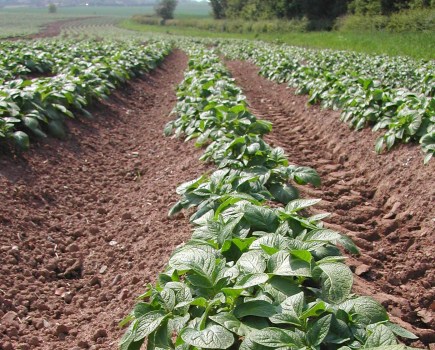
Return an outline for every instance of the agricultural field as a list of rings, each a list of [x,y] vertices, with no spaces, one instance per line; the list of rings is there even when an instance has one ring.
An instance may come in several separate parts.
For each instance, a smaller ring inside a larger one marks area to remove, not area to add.
[[[117,28],[118,19],[109,16],[55,21],[34,38],[0,42],[0,349],[234,349],[253,350],[282,349],[399,350],[411,348],[432,349],[435,345],[434,263],[435,213],[435,101],[435,62],[399,57],[364,55],[341,51],[304,49],[281,44],[219,39],[204,39],[138,32]]]
[[[136,14],[153,14],[154,11],[152,6],[98,6],[78,6],[74,7],[58,7],[57,12],[53,14],[48,12],[47,8],[32,8],[20,7],[0,8],[0,38],[18,37],[37,33],[43,28],[50,24],[57,22],[78,19],[95,18],[97,22],[105,19],[115,21],[125,20]],[[178,6],[174,14],[176,18],[206,18],[210,16],[210,10],[208,5],[203,2],[182,3]]]

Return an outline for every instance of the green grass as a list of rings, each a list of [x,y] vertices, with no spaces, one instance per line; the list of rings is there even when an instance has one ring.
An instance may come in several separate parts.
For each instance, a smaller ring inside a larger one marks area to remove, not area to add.
[[[408,56],[418,59],[435,59],[435,42],[433,33],[400,33],[378,32],[316,32],[298,33],[294,32],[288,33],[267,33],[263,34],[247,33],[212,32],[189,27],[140,25],[130,20],[125,20],[120,22],[120,26],[127,29],[145,32],[157,32],[175,35],[220,38],[225,38],[254,39],[268,41],[279,41],[292,45],[322,49],[327,48],[341,50],[349,50],[373,54],[386,54],[392,56]]]

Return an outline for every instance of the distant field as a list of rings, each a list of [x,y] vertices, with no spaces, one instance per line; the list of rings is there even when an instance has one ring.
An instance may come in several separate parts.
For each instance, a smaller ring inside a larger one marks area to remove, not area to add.
[[[99,7],[91,6],[80,6],[78,7],[59,7],[56,14],[49,14],[47,8],[34,8],[22,7],[0,8],[0,38],[23,36],[36,33],[44,26],[52,22],[66,19],[84,17],[97,16],[124,19],[129,18],[133,15],[138,14],[153,14],[153,6],[122,7],[112,6],[103,6]],[[191,2],[190,4],[182,3],[178,5],[175,14],[175,18],[205,18],[210,16],[210,8],[208,4],[204,2]]]
[[[18,14],[28,14],[50,16],[52,17],[65,16],[71,17],[78,16],[109,16],[130,17],[135,14],[152,14],[154,10],[152,6],[137,6],[133,7],[121,6],[80,6],[76,7],[59,7],[56,15],[49,15],[47,8],[29,8],[25,7],[7,8],[0,9],[0,15],[9,13]],[[183,3],[179,4],[175,12],[175,17],[180,18],[204,18],[210,16],[210,6],[204,2],[192,2],[187,4]]]
[[[219,38],[230,38],[260,40],[272,42],[280,42],[297,46],[323,49],[348,50],[373,54],[386,54],[392,56],[407,56],[417,59],[433,60],[435,57],[435,42],[433,39],[433,33],[404,33],[374,32],[339,32],[335,31],[329,32],[312,32],[300,33],[290,32],[268,33],[249,33],[217,32],[209,31],[192,27],[174,26],[142,25],[127,19],[120,22],[119,26],[126,29],[144,32],[154,32],[174,35]]]

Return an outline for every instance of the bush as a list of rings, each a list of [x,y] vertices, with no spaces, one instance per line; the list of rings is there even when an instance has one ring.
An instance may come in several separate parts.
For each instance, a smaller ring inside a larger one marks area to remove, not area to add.
[[[164,20],[172,19],[174,18],[173,14],[177,5],[177,0],[161,0],[156,4],[155,9],[155,11],[156,15],[160,17]]]
[[[392,16],[372,15],[368,16],[362,15],[350,15],[338,18],[335,23],[334,29],[342,31],[373,31],[386,30],[392,32],[431,32],[435,31],[435,9],[425,8],[427,9],[414,9],[406,10],[390,15]]]
[[[49,13],[56,13],[57,11],[57,6],[53,3],[49,3],[48,8]]]
[[[335,24],[334,29],[342,31],[373,31],[384,30],[388,23],[388,19],[386,16],[376,15],[369,16],[359,15],[348,15],[337,19]]]
[[[394,32],[421,32],[425,31],[430,32],[435,32],[435,8],[431,9],[418,9],[403,11],[396,14],[391,15],[387,26],[387,30]]]
[[[216,32],[241,33],[254,33],[258,34],[265,33],[301,32],[306,32],[309,28],[311,22],[305,17],[301,19],[285,20],[266,20],[256,21],[234,20],[193,19],[177,19],[165,20],[164,24],[168,26],[187,27]],[[152,16],[140,15],[136,15],[132,17],[134,21],[140,24],[151,25],[157,25],[160,23],[160,19]]]

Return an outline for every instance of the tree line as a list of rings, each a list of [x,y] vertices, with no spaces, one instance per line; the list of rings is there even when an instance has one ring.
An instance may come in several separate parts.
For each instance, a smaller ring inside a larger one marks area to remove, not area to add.
[[[328,19],[332,20],[338,17],[346,14],[369,15],[388,15],[406,9],[430,7],[435,8],[435,0],[210,0],[209,2],[212,8],[213,15],[215,19],[225,19],[223,18],[236,19],[241,18],[247,20],[291,19],[300,18],[304,17],[311,20]]]

